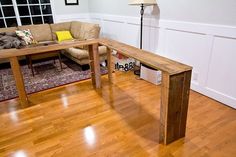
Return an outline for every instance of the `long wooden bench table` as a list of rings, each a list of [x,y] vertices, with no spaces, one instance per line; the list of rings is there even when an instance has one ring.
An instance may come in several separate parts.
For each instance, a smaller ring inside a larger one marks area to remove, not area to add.
[[[27,55],[41,53],[51,51],[60,50],[72,47],[88,45],[91,63],[91,70],[92,82],[95,88],[101,88],[101,78],[99,61],[98,48],[99,45],[103,45],[108,47],[108,76],[110,81],[112,81],[111,54],[112,50],[116,50],[128,57],[131,57],[151,67],[162,71],[161,98],[160,123],[160,130],[159,135],[160,143],[168,144],[185,136],[186,128],[187,115],[189,99],[190,85],[191,79],[192,67],[143,50],[141,50],[132,46],[109,39],[93,39],[95,40],[79,41],[73,41],[60,43],[51,45],[43,46],[30,47],[21,49],[16,49],[0,50],[0,59],[9,58],[11,65],[17,88],[20,102],[23,108],[28,105],[28,98],[25,90],[24,83],[19,64],[18,57]]]

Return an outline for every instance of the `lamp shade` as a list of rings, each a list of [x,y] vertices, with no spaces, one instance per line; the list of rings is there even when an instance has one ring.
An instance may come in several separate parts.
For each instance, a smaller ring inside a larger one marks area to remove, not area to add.
[[[147,5],[153,5],[157,4],[156,1],[157,0],[130,0],[129,5],[142,5],[140,4]]]

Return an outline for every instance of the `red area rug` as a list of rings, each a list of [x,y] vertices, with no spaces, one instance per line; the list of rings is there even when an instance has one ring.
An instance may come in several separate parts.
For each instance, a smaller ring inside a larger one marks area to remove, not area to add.
[[[91,77],[90,72],[90,70],[82,71],[81,67],[76,63],[70,60],[65,58],[62,63],[63,68],[62,72],[60,69],[59,62],[60,61],[56,60],[56,64],[53,63],[53,61],[46,61],[34,64],[36,74],[33,78],[31,71],[28,67],[27,65],[20,66],[23,74],[25,84],[26,92],[29,94],[53,88],[67,84],[77,82],[83,80],[88,79]],[[12,72],[10,68],[6,68],[4,69],[0,69],[0,101],[3,101],[18,97],[18,96],[15,83]],[[102,74],[106,74],[107,72],[106,68],[101,68],[101,72]]]

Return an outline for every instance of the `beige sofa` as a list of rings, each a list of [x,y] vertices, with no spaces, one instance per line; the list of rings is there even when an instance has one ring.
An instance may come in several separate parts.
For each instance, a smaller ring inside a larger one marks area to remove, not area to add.
[[[98,38],[100,33],[100,29],[99,25],[95,24],[88,23],[76,21],[71,21],[73,22],[66,22],[54,24],[50,24],[30,25],[16,27],[4,28],[0,28],[0,32],[12,32],[16,30],[21,30],[30,29],[31,32],[35,40],[39,42],[46,42],[50,41],[57,40],[56,34],[56,31],[70,31],[74,39],[85,40],[91,39]],[[82,47],[76,47],[63,50],[63,54],[72,60],[76,62],[81,65],[89,64],[89,57],[87,45]],[[107,48],[104,46],[100,46],[99,49],[100,58],[101,62],[106,60],[106,56]],[[8,60],[0,60],[0,63],[8,62]]]

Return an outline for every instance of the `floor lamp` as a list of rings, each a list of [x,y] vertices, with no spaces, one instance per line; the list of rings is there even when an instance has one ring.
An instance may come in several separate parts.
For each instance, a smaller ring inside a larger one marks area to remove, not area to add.
[[[141,7],[140,13],[141,17],[140,26],[140,49],[144,48],[143,47],[143,39],[142,41],[143,35],[143,24],[144,8],[146,6],[148,6],[157,4],[156,1],[157,0],[130,0],[129,6],[130,5],[137,5]],[[134,74],[139,75],[140,75],[140,66],[139,69],[134,71]]]

